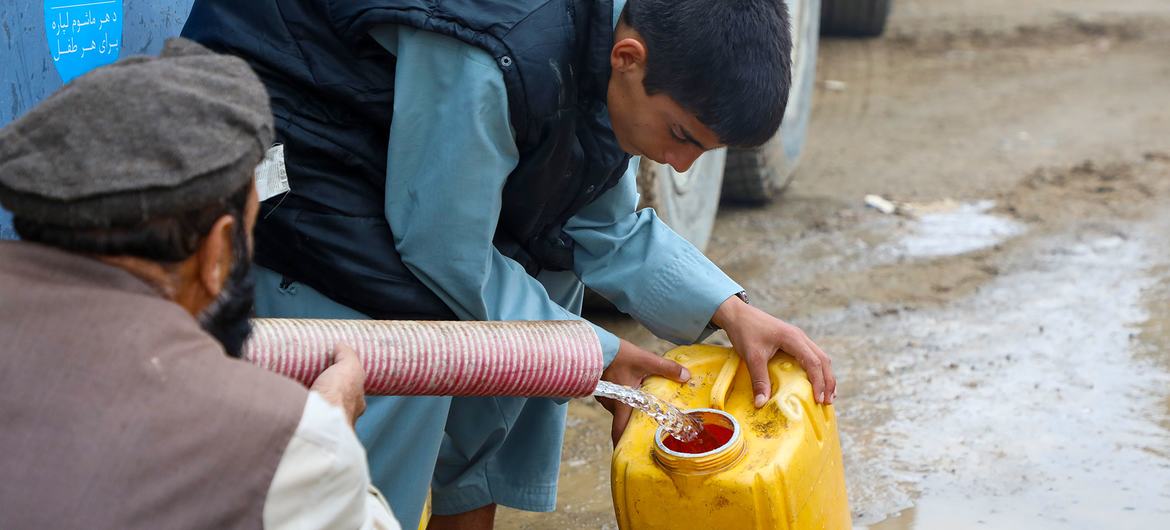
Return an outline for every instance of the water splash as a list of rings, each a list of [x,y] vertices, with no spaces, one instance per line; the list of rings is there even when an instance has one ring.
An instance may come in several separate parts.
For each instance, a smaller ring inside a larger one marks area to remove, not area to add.
[[[605,381],[600,381],[594,391],[593,395],[617,400],[647,414],[663,427],[673,436],[683,442],[689,442],[695,439],[702,431],[702,425],[696,418],[684,413],[674,406],[652,395],[639,390]]]

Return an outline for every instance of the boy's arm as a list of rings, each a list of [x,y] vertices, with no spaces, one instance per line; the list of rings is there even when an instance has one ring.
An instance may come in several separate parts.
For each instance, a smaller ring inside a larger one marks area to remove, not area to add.
[[[758,406],[762,406],[770,393],[771,384],[767,368],[768,361],[780,350],[797,359],[808,374],[816,401],[832,403],[836,385],[829,358],[802,330],[749,305],[737,295],[742,289],[691,244],[663,223],[651,209],[636,211],[638,196],[635,178],[636,158],[619,184],[578,213],[565,227],[575,242],[575,270],[586,284],[611,301],[621,310],[635,317],[658,336],[679,344],[700,342],[716,325],[726,330],[733,345],[748,365]]]
[[[386,214],[395,234],[395,243],[405,265],[463,320],[561,320],[582,318],[553,302],[542,284],[530,275],[515,261],[502,255],[492,243],[502,206],[502,187],[520,159],[508,116],[508,100],[502,74],[488,53],[449,37],[408,28],[383,26],[370,33],[397,57],[394,118],[391,127],[387,177]],[[637,383],[648,374],[686,381],[681,366],[632,345],[595,325],[607,370],[602,377],[623,384]]]
[[[566,231],[575,241],[574,270],[585,284],[612,302],[620,310],[635,317],[657,336],[678,344],[690,344],[700,341],[714,329],[709,326],[713,313],[726,300],[744,289],[724,273],[703,254],[659,219],[652,209],[636,210],[638,199],[636,175],[639,159],[635,158],[618,184],[583,209],[566,224]]]
[[[394,111],[388,154],[385,211],[395,237],[395,245],[405,265],[463,320],[564,320],[581,318],[551,301],[542,284],[527,274],[518,263],[502,255],[492,243],[502,206],[502,189],[519,156],[508,116],[508,101],[502,75],[489,54],[450,37],[400,26],[379,26],[370,34],[397,57]],[[618,351],[618,338],[595,325],[608,363]]]

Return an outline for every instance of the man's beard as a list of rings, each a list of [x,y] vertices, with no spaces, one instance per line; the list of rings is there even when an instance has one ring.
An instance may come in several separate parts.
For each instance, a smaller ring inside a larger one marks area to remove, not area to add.
[[[255,296],[254,291],[255,282],[251,267],[251,256],[246,244],[247,236],[242,222],[237,222],[233,237],[233,261],[228,278],[220,294],[199,316],[200,325],[222,345],[227,355],[237,359],[243,355],[243,347],[252,330],[251,319]]]

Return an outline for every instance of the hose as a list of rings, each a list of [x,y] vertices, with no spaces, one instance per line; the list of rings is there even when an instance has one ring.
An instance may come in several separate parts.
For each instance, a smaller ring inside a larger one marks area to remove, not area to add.
[[[305,319],[253,319],[253,332],[244,348],[244,358],[256,365],[292,378],[308,386],[333,362],[333,349],[338,342],[349,345],[358,353],[366,372],[366,394],[371,395],[424,396],[481,396],[580,397],[590,395],[600,379],[603,368],[602,354],[597,336],[590,325],[583,321],[527,321],[481,322],[340,320]]]

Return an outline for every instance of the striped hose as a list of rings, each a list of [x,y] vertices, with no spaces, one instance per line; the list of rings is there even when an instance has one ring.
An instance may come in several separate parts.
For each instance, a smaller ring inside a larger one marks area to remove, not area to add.
[[[244,349],[244,357],[254,364],[294,379],[308,386],[332,363],[332,352],[335,344],[344,343],[354,348],[361,358],[366,372],[366,394],[371,395],[425,396],[485,396],[578,397],[590,395],[600,379],[603,368],[602,352],[596,335],[590,325],[580,321],[474,322],[281,319],[253,319],[254,330]]]

